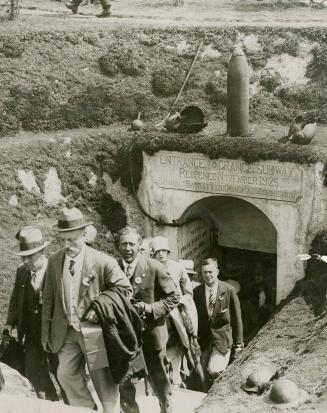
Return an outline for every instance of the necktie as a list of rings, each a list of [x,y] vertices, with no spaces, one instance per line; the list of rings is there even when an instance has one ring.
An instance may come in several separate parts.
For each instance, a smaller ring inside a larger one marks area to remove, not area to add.
[[[34,290],[37,290],[36,281],[36,274],[37,273],[33,272],[31,274],[31,284]]]
[[[215,301],[214,288],[212,288],[210,289],[209,300],[209,313],[211,316],[215,305]]]
[[[132,267],[133,266],[129,265],[128,266],[126,269],[126,274],[128,278],[131,278],[133,274]]]
[[[69,266],[69,270],[72,277],[73,277],[75,273],[74,266],[75,262],[74,260],[70,260]]]

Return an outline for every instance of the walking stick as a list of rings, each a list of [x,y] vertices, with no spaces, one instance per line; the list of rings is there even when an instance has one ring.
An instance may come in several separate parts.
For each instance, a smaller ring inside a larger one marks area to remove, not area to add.
[[[146,374],[144,377],[145,391],[145,395],[148,396],[149,396],[149,392],[148,381]]]
[[[201,41],[199,45],[196,53],[194,57],[188,72],[180,89],[179,92],[170,108],[170,109],[166,117],[160,122],[156,125],[156,128],[161,128],[164,124],[167,118],[169,118],[174,107],[180,98],[181,95],[185,87],[194,67],[200,53],[201,49],[203,45],[203,41]]]

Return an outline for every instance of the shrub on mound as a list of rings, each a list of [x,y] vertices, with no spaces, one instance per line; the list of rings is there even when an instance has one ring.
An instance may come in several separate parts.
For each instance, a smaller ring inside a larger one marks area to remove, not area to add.
[[[217,107],[221,105],[226,105],[227,99],[227,92],[226,87],[224,87],[216,82],[212,81],[208,81],[205,86],[205,94],[209,96],[209,100],[211,104],[213,107]]]
[[[284,42],[280,43],[275,46],[275,54],[279,54],[286,53],[292,56],[296,57],[299,55],[300,49],[300,43],[299,38],[298,36],[294,34],[290,34],[285,38]]]
[[[10,58],[20,58],[24,51],[24,44],[20,41],[16,39],[12,38],[5,40],[3,44],[2,50],[1,50],[5,57]]]
[[[281,84],[282,83],[280,74],[277,72],[273,72],[275,73],[270,73],[262,77],[262,78],[260,81],[260,85],[264,87],[268,92],[273,92],[276,88],[280,86]]]
[[[172,66],[167,66],[152,73],[152,88],[153,92],[156,96],[163,97],[169,97],[177,94],[179,90],[183,83],[184,78],[184,74],[176,67]]]
[[[5,112],[1,112],[0,117],[0,137],[3,136],[8,136],[16,134],[19,131],[20,127],[20,123],[18,119],[16,117]]]
[[[101,72],[105,75],[111,77],[112,77],[119,73],[119,69],[115,61],[113,61],[112,57],[109,53],[105,55],[101,56],[98,61],[100,68]]]
[[[98,60],[101,72],[108,76],[112,77],[116,75],[120,72],[128,76],[138,76],[142,74],[145,69],[145,65],[142,59],[136,52],[129,48],[122,48],[118,51],[115,47],[111,52],[101,56]]]
[[[119,57],[117,62],[118,66],[122,72],[123,73],[130,76],[137,76],[142,74],[145,68],[145,64],[144,63],[138,55],[131,49],[126,49],[124,50],[123,50]]]

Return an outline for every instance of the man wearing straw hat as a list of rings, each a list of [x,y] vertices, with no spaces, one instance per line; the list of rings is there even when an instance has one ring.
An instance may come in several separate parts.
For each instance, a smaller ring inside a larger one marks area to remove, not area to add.
[[[117,288],[123,293],[129,296],[132,290],[128,280],[115,259],[86,245],[85,229],[92,222],[86,222],[82,213],[76,208],[69,209],[65,208],[61,212],[58,223],[54,228],[57,232],[64,247],[50,257],[45,282],[42,321],[42,343],[45,349],[58,354],[59,361],[58,378],[66,393],[70,405],[96,409],[95,403],[87,386],[85,373],[86,351],[84,339],[81,329],[81,319],[95,297],[102,291]],[[110,369],[106,367],[95,369],[88,363],[91,378],[103,408],[104,413],[119,413],[119,387],[113,380]],[[88,312],[87,320],[96,324],[97,320],[93,310]]]
[[[43,350],[41,342],[41,325],[42,291],[44,276],[47,267],[48,261],[44,254],[44,248],[50,243],[43,239],[42,232],[36,227],[29,226],[21,229],[15,236],[19,241],[19,250],[15,253],[22,258],[23,263],[17,270],[14,288],[10,300],[7,318],[6,327],[10,334],[16,326],[19,341],[25,340],[25,374],[32,384],[39,398],[46,399],[54,401],[58,400],[55,388],[50,378],[48,366],[48,354]]]

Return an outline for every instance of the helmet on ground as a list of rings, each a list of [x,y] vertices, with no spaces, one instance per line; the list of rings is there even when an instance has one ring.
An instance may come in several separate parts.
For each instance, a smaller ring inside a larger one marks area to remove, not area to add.
[[[283,408],[297,407],[308,399],[308,393],[297,386],[297,384],[290,380],[286,379],[278,379],[273,385],[270,391],[269,395],[264,398],[264,401],[269,404],[273,404],[274,407]]]
[[[271,368],[267,367],[263,367],[255,369],[251,372],[247,378],[246,382],[240,387],[247,392],[253,393],[257,393],[260,391],[260,387],[261,387],[270,381],[270,380],[274,374],[274,373]]]

